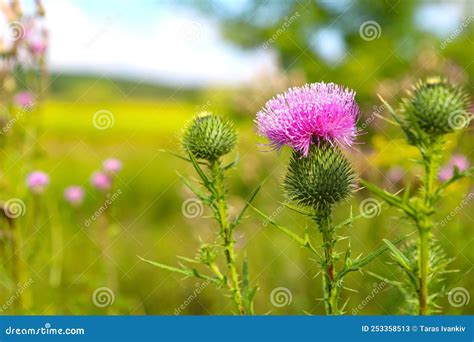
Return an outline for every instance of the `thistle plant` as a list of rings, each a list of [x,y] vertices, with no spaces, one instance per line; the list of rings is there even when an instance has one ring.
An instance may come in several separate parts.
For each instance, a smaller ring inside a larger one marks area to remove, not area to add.
[[[437,311],[436,299],[443,295],[443,286],[439,290],[437,285],[442,281],[450,260],[444,254],[432,237],[435,225],[433,217],[445,190],[452,184],[465,177],[473,175],[473,168],[467,168],[467,161],[462,162],[453,160],[447,169],[440,169],[440,165],[445,153],[446,134],[466,128],[472,118],[467,110],[468,100],[467,95],[462,89],[439,78],[432,78],[423,82],[419,82],[402,102],[400,107],[397,111],[382,99],[382,101],[398,125],[404,131],[408,143],[418,149],[421,157],[419,162],[423,167],[423,173],[421,177],[421,186],[417,194],[412,194],[408,186],[404,191],[403,196],[392,194],[366,181],[361,182],[368,190],[379,196],[387,202],[401,210],[404,215],[412,221],[418,231],[418,242],[415,250],[411,247],[405,251],[389,244],[393,258],[407,276],[406,282],[400,284],[400,288],[408,297],[408,302],[415,302],[412,311],[424,316]]]
[[[246,258],[243,262],[242,271],[238,271],[234,234],[237,227],[240,223],[250,203],[259,191],[258,187],[250,196],[246,204],[234,220],[230,220],[228,212],[227,191],[225,183],[225,174],[227,170],[236,164],[237,160],[228,164],[224,164],[222,158],[236,147],[237,133],[234,125],[230,122],[208,112],[197,116],[187,125],[182,136],[182,146],[186,156],[177,155],[191,164],[199,177],[200,181],[200,187],[195,185],[190,179],[178,173],[183,182],[197,197],[200,201],[211,209],[214,218],[218,224],[218,238],[216,242],[202,244],[195,258],[179,257],[182,261],[191,265],[202,265],[209,271],[210,275],[201,272],[195,267],[182,265],[178,268],[166,265],[141,258],[142,260],[158,267],[190,277],[201,279],[227,290],[235,306],[235,311],[240,315],[249,315],[254,313],[253,304],[257,288],[250,285],[248,263]],[[226,266],[223,270],[221,259]]]
[[[256,208],[253,208],[269,222],[316,255],[323,275],[323,289],[325,309],[328,315],[343,314],[347,303],[341,306],[340,300],[344,277],[351,272],[359,270],[389,248],[385,246],[363,258],[359,257],[352,260],[350,242],[345,252],[338,252],[336,248],[338,242],[347,238],[338,235],[338,230],[351,224],[364,215],[351,216],[340,224],[333,224],[332,214],[337,204],[349,198],[356,187],[356,176],[351,164],[340,147],[351,146],[357,133],[356,125],[358,110],[354,92],[334,84],[317,83],[298,88],[291,88],[284,94],[271,99],[257,115],[256,121],[260,135],[269,138],[271,147],[280,148],[285,144],[292,148],[293,152],[283,184],[283,188],[287,198],[299,206],[284,204],[288,208],[304,215],[311,219],[321,236],[322,242],[320,249],[315,247],[313,229],[305,229],[305,235],[301,236],[275,222]]]

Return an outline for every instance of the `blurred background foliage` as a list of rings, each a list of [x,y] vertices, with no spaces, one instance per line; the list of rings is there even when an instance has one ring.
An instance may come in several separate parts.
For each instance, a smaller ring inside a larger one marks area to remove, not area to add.
[[[230,86],[211,85],[196,87],[152,83],[95,74],[54,72],[49,77],[49,94],[45,101],[40,118],[42,130],[37,142],[38,149],[29,163],[21,163],[26,151],[20,150],[2,154],[2,170],[16,185],[1,183],[0,193],[6,197],[26,197],[28,208],[32,203],[24,188],[25,175],[33,169],[43,169],[52,176],[45,202],[56,203],[61,214],[54,216],[63,229],[65,245],[64,272],[61,286],[53,290],[48,285],[48,243],[44,229],[51,217],[43,217],[29,233],[42,241],[29,267],[34,304],[32,312],[39,314],[172,314],[193,292],[198,285],[194,279],[184,279],[140,262],[136,255],[177,266],[176,255],[192,257],[202,241],[213,240],[217,231],[206,215],[191,220],[182,215],[182,203],[191,196],[174,172],[192,176],[192,167],[161,150],[179,151],[179,138],[182,126],[199,111],[211,111],[234,119],[240,131],[238,150],[241,162],[229,172],[229,190],[233,213],[243,206],[247,195],[266,178],[265,183],[255,202],[256,207],[299,233],[310,223],[299,215],[282,208],[281,182],[289,155],[288,151],[269,152],[262,139],[256,136],[253,117],[269,98],[291,86],[320,81],[340,83],[356,90],[361,112],[359,145],[348,153],[359,174],[395,192],[418,180],[417,151],[405,144],[400,129],[379,118],[388,116],[376,94],[382,95],[391,105],[397,104],[405,91],[420,78],[439,74],[465,87],[472,97],[474,76],[472,19],[450,43],[442,45],[452,32],[436,33],[437,20],[419,11],[427,6],[444,6],[450,2],[393,1],[182,1],[178,6],[200,11],[217,23],[224,38],[240,49],[263,50],[271,55],[274,67],[256,73],[251,81]],[[259,285],[255,310],[258,314],[323,314],[323,306],[317,265],[306,252],[250,212],[238,233],[237,247],[247,249],[252,279]],[[116,184],[124,193],[113,203],[112,260],[118,272],[119,285],[113,306],[106,311],[91,302],[92,291],[104,285],[105,272],[100,253],[95,226],[85,227],[84,222],[100,205],[101,198],[89,185],[90,174],[109,156],[120,158],[125,164]],[[449,256],[455,257],[452,267],[459,270],[447,279],[449,288],[461,286],[470,291],[474,286],[471,268],[474,260],[473,204],[470,200],[445,227],[438,227],[435,234]],[[367,253],[379,246],[383,238],[394,239],[415,229],[394,210],[384,205],[381,215],[359,221],[344,232],[351,236],[353,254]],[[209,285],[180,314],[229,314],[233,306]],[[399,314],[403,296],[387,284],[380,293],[363,305],[357,314]],[[348,278],[347,287],[357,291],[346,291],[342,297],[349,298],[348,314],[368,297],[379,281],[368,273],[355,273]],[[472,180],[465,180],[448,192],[436,216],[439,222],[452,211],[472,189]],[[446,146],[448,153],[462,153],[474,162],[473,125],[468,130],[451,135]],[[88,199],[80,210],[69,208],[62,199],[64,187],[74,183],[85,185]],[[341,221],[352,211],[358,214],[360,201],[372,195],[362,189],[336,210],[336,221]],[[115,125],[107,130],[98,130],[91,124],[91,116],[102,108],[114,113]],[[367,270],[385,277],[397,278],[388,256],[384,255],[369,266]],[[292,292],[292,303],[280,308],[273,306],[270,300],[272,290],[283,285]],[[368,20],[377,22],[381,28],[380,37],[369,41],[360,38],[359,27]],[[440,303],[445,314],[473,314],[474,300],[461,307],[452,307],[445,297]],[[465,21],[473,15],[473,2],[460,0],[461,20]],[[1,299],[9,298],[8,279],[2,279]],[[17,123],[27,126],[27,115]],[[15,313],[13,305],[6,312]]]

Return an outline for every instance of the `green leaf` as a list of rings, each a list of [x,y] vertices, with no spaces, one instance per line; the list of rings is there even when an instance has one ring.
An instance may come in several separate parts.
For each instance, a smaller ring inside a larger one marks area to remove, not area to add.
[[[192,164],[194,168],[198,174],[201,179],[203,183],[208,189],[213,190],[214,190],[213,185],[213,184],[208,178],[204,172],[199,165],[197,161],[193,155],[191,154],[193,153],[189,153],[189,156]]]
[[[356,216],[353,216],[352,207],[351,208],[350,216],[349,218],[334,226],[334,230],[337,230],[349,225],[351,225],[357,220],[361,218],[365,218],[367,217],[363,215],[365,214],[360,214]],[[382,205],[381,203],[380,206]]]
[[[257,287],[250,287],[249,274],[248,258],[245,256],[243,263],[242,279],[243,279],[242,283],[242,287],[243,303],[245,308],[245,312],[248,314],[253,314],[253,302],[256,293]]]
[[[160,268],[166,270],[184,275],[187,277],[191,277],[193,276],[200,279],[207,280],[214,283],[219,285],[221,284],[219,280],[199,273],[196,269],[193,269],[179,268],[163,264],[146,259],[142,258],[143,257],[138,256],[139,259],[147,263]]]
[[[307,248],[310,250],[319,257],[321,257],[321,256],[314,247],[309,239],[309,235],[307,234],[306,233],[304,239],[289,229],[280,225],[277,223],[272,219],[265,214],[258,210],[258,209],[251,205],[249,205],[252,209],[269,223],[283,232],[294,240],[303,247]]]
[[[198,260],[189,258],[182,256],[177,256],[178,259],[191,263],[200,264],[200,262]]]
[[[395,240],[393,245],[389,240],[383,239],[385,244],[375,250],[371,253],[364,257],[364,258],[353,261],[351,267],[344,267],[344,269],[336,275],[338,279],[342,279],[347,273],[360,270],[360,269],[368,264],[372,261],[377,257],[381,255],[391,248],[387,243],[387,242],[392,246],[398,250],[398,248],[394,244],[398,244],[408,238],[411,234],[406,235]]]
[[[312,217],[314,217],[314,213],[300,208],[287,203],[282,203],[283,205],[289,209],[301,214]]]
[[[370,191],[381,198],[388,203],[403,210],[408,216],[415,218],[416,214],[415,210],[412,208],[399,197],[388,192],[369,182],[364,180],[360,180],[360,183]]]
[[[410,262],[409,260],[393,243],[386,239],[382,239],[387,246],[389,250],[390,250],[393,257],[404,269],[411,272]]]
[[[282,226],[278,224],[272,219],[262,212],[253,206],[249,205],[252,209],[269,223],[277,228],[289,236],[294,240],[299,243],[299,244],[304,246],[306,244],[306,240],[302,238],[293,232],[289,229]]]
[[[438,189],[436,193],[438,195],[439,195],[447,188],[452,184],[461,179],[466,177],[470,177],[474,175],[474,166],[463,171],[459,171],[459,170],[456,166],[454,169],[453,176],[449,179],[441,184]]]
[[[231,225],[231,229],[232,229],[238,225],[241,221],[246,211],[251,204],[254,199],[260,190],[263,184],[263,182],[250,194],[251,195],[247,198],[246,203],[242,209],[239,214]]]
[[[175,152],[163,149],[159,149],[160,152],[162,152],[170,154],[178,158],[186,161],[191,162],[191,160],[190,159]],[[206,165],[206,163],[204,162],[198,162],[199,164]]]
[[[229,169],[236,165],[240,161],[240,157],[238,154],[235,159],[230,163],[224,166],[223,169],[224,171]]]
[[[207,203],[208,202],[210,201],[209,197],[197,187],[188,179],[184,176],[182,175],[178,172],[176,172],[186,186],[202,201]]]

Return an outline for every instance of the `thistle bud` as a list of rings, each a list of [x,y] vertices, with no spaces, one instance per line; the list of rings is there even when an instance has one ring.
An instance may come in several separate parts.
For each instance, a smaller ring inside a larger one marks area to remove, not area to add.
[[[223,120],[221,117],[208,113],[204,113],[195,117],[185,130],[182,139],[182,145],[185,151],[193,154],[197,159],[215,160],[231,151],[235,147],[237,136],[236,130],[231,122]]]
[[[460,88],[450,84],[446,81],[439,78],[431,78],[423,82],[419,82],[414,91],[404,102],[402,110],[405,114],[406,123],[420,128],[424,132],[433,136],[437,136],[445,134],[467,127],[471,118],[467,109],[467,105],[468,99],[466,93]]]
[[[350,163],[338,148],[329,144],[323,144],[319,146],[312,146],[307,158],[302,157],[296,152],[293,153],[284,183],[284,189],[288,198],[302,206],[311,207],[318,211],[328,210],[333,205],[343,200],[349,196],[354,188],[355,175]]]
[[[207,265],[211,264],[212,263],[216,260],[217,256],[217,251],[213,247],[206,244],[200,247],[198,254],[198,259],[203,263]]]

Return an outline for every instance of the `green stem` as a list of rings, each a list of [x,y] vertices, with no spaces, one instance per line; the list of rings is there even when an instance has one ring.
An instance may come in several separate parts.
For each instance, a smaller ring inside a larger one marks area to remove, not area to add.
[[[419,250],[420,256],[419,262],[420,272],[420,278],[419,301],[419,315],[427,315],[429,310],[428,301],[428,285],[429,263],[430,249],[431,235],[431,231],[423,229],[424,230],[420,230],[420,245],[419,243],[420,252]]]
[[[244,308],[240,286],[239,277],[236,267],[233,233],[228,221],[227,206],[225,196],[225,188],[223,182],[223,174],[222,169],[218,160],[216,160],[211,163],[211,168],[217,199],[217,209],[218,219],[220,226],[227,266],[229,273],[229,281],[228,286],[232,294],[233,299],[240,315],[244,315],[246,313]]]
[[[422,196],[423,206],[416,221],[419,235],[418,256],[419,254],[419,315],[425,315],[429,314],[429,305],[428,301],[429,295],[429,268],[430,250],[433,222],[431,216],[434,211],[434,205],[436,190],[436,182],[439,165],[439,159],[436,152],[436,147],[423,154],[425,169],[425,173],[423,179],[423,184],[424,190]]]
[[[335,246],[334,230],[331,223],[331,214],[330,210],[324,210],[315,217],[317,223],[320,231],[322,233],[323,241],[324,257],[322,261],[323,273],[323,286],[324,298],[326,313],[329,315],[334,315],[338,314],[338,310],[339,290],[335,281],[334,256],[334,244]]]

